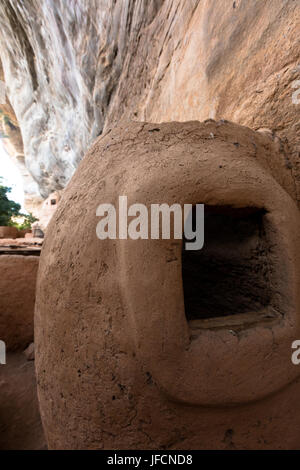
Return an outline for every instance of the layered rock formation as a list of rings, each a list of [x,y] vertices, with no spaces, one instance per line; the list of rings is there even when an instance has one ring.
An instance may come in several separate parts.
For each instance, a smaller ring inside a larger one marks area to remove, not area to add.
[[[128,39],[130,35],[137,36],[153,19],[161,2],[144,0],[135,2],[89,0],[65,2],[42,2],[38,1],[22,2],[13,0],[2,2],[0,7],[1,27],[1,55],[7,86],[7,90],[18,119],[23,136],[27,167],[39,184],[41,193],[45,198],[52,190],[64,188],[74,171],[88,146],[102,131],[112,95],[117,85],[128,50]]]
[[[256,129],[267,127],[289,141],[286,160],[297,181],[299,198],[299,155],[300,149],[299,104],[293,103],[294,84],[300,79],[300,53],[298,43],[300,19],[299,2],[292,0],[235,0],[103,0],[37,1],[3,0],[0,5],[0,25],[1,55],[9,99],[16,114],[23,138],[26,167],[36,182],[43,197],[47,197],[52,191],[65,187],[87,148],[104,129],[122,118],[160,122],[164,121],[215,118],[226,118]]]
[[[24,153],[23,142],[18,122],[13,109],[7,96],[5,98],[5,103],[0,103],[0,135],[5,151],[9,154],[17,169],[18,169],[22,176],[24,186],[25,198],[25,202],[27,209],[31,212],[38,213],[40,207],[43,202],[43,199],[40,194],[38,183],[33,178],[26,166]],[[4,76],[2,66],[0,60],[0,80],[3,84]]]

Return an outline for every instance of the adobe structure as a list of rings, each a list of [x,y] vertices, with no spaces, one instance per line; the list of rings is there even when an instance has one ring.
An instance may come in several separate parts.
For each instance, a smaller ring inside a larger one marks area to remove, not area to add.
[[[40,251],[36,248],[27,247],[23,250],[19,248],[12,249],[8,247],[0,246],[1,291],[0,304],[1,313],[0,320],[0,331],[1,337],[9,350],[25,349],[33,340],[33,315],[34,309],[36,280],[39,260],[38,256]]]
[[[39,225],[44,232],[45,232],[50,221],[58,206],[59,202],[61,198],[61,192],[63,191],[56,191],[52,193],[48,196],[48,197],[43,203],[39,212]]]
[[[5,361],[0,368],[0,450],[37,450],[45,448],[45,441],[40,418],[36,389],[36,382],[34,366],[33,336],[34,332],[33,323],[37,272],[42,241],[37,239],[28,238],[24,239],[0,239],[0,246],[0,333],[1,343],[4,347]]]
[[[224,121],[195,122],[156,124],[122,122],[96,141],[83,160],[66,190],[48,229],[40,262],[37,290],[35,326],[36,365],[41,416],[50,449],[292,449],[300,447],[299,368],[291,362],[291,343],[300,337],[300,220],[291,168],[283,145],[266,133],[261,133]],[[129,204],[205,204],[205,245],[201,251],[184,252],[182,240],[99,240],[96,235],[96,208],[105,202],[116,205],[120,195],[127,195]]]

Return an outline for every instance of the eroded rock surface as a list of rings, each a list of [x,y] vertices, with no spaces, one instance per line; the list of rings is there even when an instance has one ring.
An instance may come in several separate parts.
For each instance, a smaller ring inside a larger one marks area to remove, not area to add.
[[[226,118],[255,129],[268,127],[290,142],[286,164],[292,166],[299,193],[300,139],[299,116],[300,104],[293,103],[294,84],[300,80],[300,56],[298,39],[300,23],[299,2],[292,0],[245,1],[219,0],[106,0],[34,1],[6,0],[0,3],[0,23],[1,55],[9,99],[15,112],[23,136],[26,167],[39,186],[42,196],[46,197],[53,191],[65,187],[87,148],[103,130],[122,118],[154,122],[214,118]]]
[[[88,146],[102,131],[112,95],[117,85],[130,45],[129,37],[134,36],[138,42],[139,32],[150,24],[160,6],[160,2],[153,0],[124,1],[89,0],[65,2],[48,2],[44,1],[20,2],[15,0],[2,2],[0,6],[1,28],[1,56],[9,95],[22,131],[27,168],[39,184],[42,195],[46,198],[54,189],[63,189],[69,180]]]
[[[18,171],[19,171],[22,176],[25,196],[25,204],[28,211],[35,212],[43,202],[43,199],[40,194],[38,183],[33,178],[26,166],[25,161],[23,141],[20,127],[8,97],[6,96],[6,103],[0,103],[0,138],[2,142],[4,150],[9,154]],[[0,59],[0,80],[3,84],[4,76],[2,65]]]

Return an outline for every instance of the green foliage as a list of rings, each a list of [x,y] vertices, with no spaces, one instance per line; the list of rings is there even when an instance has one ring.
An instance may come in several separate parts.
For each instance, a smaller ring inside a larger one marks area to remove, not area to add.
[[[21,206],[8,198],[8,194],[11,192],[11,188],[2,185],[1,178],[0,179],[0,226],[13,226],[21,230],[26,229],[30,229],[33,223],[38,220],[31,214],[27,215],[20,212]],[[21,223],[14,221],[18,218],[23,218]]]
[[[19,230],[31,230],[32,226],[33,223],[39,220],[32,215],[32,213],[28,213],[30,214],[20,214],[23,220],[22,223],[12,222],[11,221],[10,225],[15,227]]]
[[[1,178],[0,181],[0,226],[10,226],[12,222],[12,217],[15,217],[20,216],[20,212],[21,206],[13,201],[10,200],[7,195],[11,192],[11,188],[2,185],[1,182]]]

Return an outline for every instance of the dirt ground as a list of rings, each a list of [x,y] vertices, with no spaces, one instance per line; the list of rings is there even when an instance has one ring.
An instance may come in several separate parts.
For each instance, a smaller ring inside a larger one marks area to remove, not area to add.
[[[0,450],[46,450],[46,445],[41,422],[38,406],[34,365],[34,361],[28,361],[23,352],[7,353],[6,365],[0,365]]]

